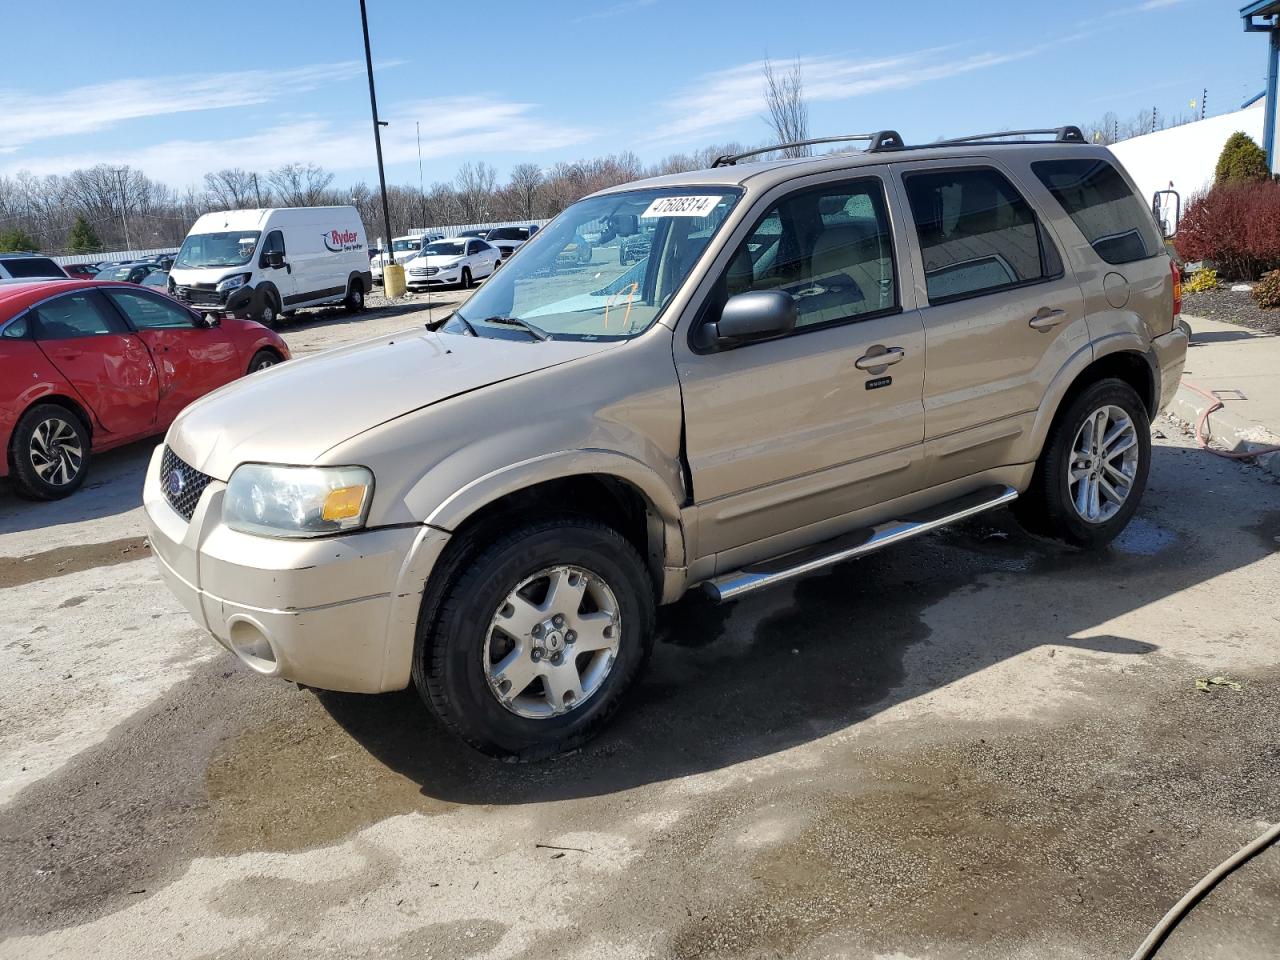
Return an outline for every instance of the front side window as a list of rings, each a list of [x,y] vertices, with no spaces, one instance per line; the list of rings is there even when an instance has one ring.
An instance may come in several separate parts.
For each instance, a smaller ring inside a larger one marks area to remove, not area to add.
[[[725,273],[725,297],[756,290],[783,290],[797,302],[797,328],[852,319],[897,308],[897,295],[892,240],[885,204],[883,185],[877,178],[825,186],[792,194],[767,211],[735,253]]]
[[[1163,246],[1144,204],[1132,191],[1117,170],[1104,159],[1080,158],[1032,162],[1032,170],[1063,208],[1101,258],[1111,264],[1122,264],[1148,258],[1162,251]]]
[[[920,246],[930,304],[1006,289],[1059,274],[1062,270],[1055,253],[1044,249],[1036,216],[1027,202],[1002,174],[988,167],[907,174],[904,180]]]
[[[569,207],[538,233],[454,315],[483,336],[531,335],[527,328],[521,333],[510,332],[522,322],[555,339],[597,340],[630,338],[649,328],[688,278],[700,256],[712,242],[741,193],[737,188],[690,186],[632,190],[587,198]],[[648,246],[628,257],[621,254],[624,242],[646,234],[652,238]],[[453,321],[444,328],[451,333],[466,328]]]
[[[258,244],[261,231],[230,231],[213,233],[189,235],[184,242],[174,262],[174,267],[187,268],[238,266],[250,263]]]
[[[259,260],[259,268],[266,268],[268,264],[268,256],[273,253],[278,253],[283,257],[286,252],[282,231],[274,230],[269,232],[263,242]]]
[[[33,308],[31,314],[36,318],[39,340],[62,340],[107,334],[117,332],[104,313],[98,306],[91,291],[84,291],[59,297]]]
[[[189,329],[193,327],[192,315],[175,303],[148,294],[117,290],[105,290],[105,294],[128,318],[131,324],[138,329]]]

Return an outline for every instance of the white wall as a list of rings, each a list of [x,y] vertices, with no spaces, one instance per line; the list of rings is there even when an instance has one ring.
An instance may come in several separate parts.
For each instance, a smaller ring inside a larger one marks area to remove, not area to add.
[[[1261,101],[1250,108],[1130,139],[1114,145],[1110,148],[1136,182],[1144,198],[1149,202],[1155,191],[1168,188],[1170,181],[1182,197],[1184,210],[1190,196],[1211,186],[1217,161],[1227,139],[1235,132],[1243,132],[1261,144],[1264,123],[1264,112]]]

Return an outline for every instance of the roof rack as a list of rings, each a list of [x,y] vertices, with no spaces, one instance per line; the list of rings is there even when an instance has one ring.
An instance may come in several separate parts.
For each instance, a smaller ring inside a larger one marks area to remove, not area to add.
[[[1070,143],[1087,143],[1086,139],[1078,126],[1069,125],[1056,128],[1045,128],[1004,131],[947,139],[926,145],[931,147],[993,141],[1013,137],[1021,137],[1053,134],[1055,142]]]
[[[901,149],[904,145],[901,137],[896,131],[885,130],[872,133],[864,133],[793,141],[755,149],[736,154],[719,156],[712,164],[713,168],[733,165],[746,158],[799,146],[807,146],[830,143],[861,141],[869,141],[868,152],[891,149]]]

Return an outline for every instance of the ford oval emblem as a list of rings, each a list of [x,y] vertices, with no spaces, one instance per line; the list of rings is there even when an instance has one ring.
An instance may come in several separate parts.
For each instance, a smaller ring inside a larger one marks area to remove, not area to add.
[[[174,468],[168,475],[165,481],[165,489],[170,498],[176,499],[181,495],[185,487],[185,479],[180,469]]]

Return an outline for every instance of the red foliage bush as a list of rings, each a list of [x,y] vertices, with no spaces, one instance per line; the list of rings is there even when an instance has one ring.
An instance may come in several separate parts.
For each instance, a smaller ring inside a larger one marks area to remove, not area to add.
[[[1226,278],[1252,280],[1269,270],[1280,267],[1280,182],[1272,181],[1264,183],[1220,185],[1193,199],[1182,217],[1174,243],[1180,256],[1189,261],[1210,260]]]

